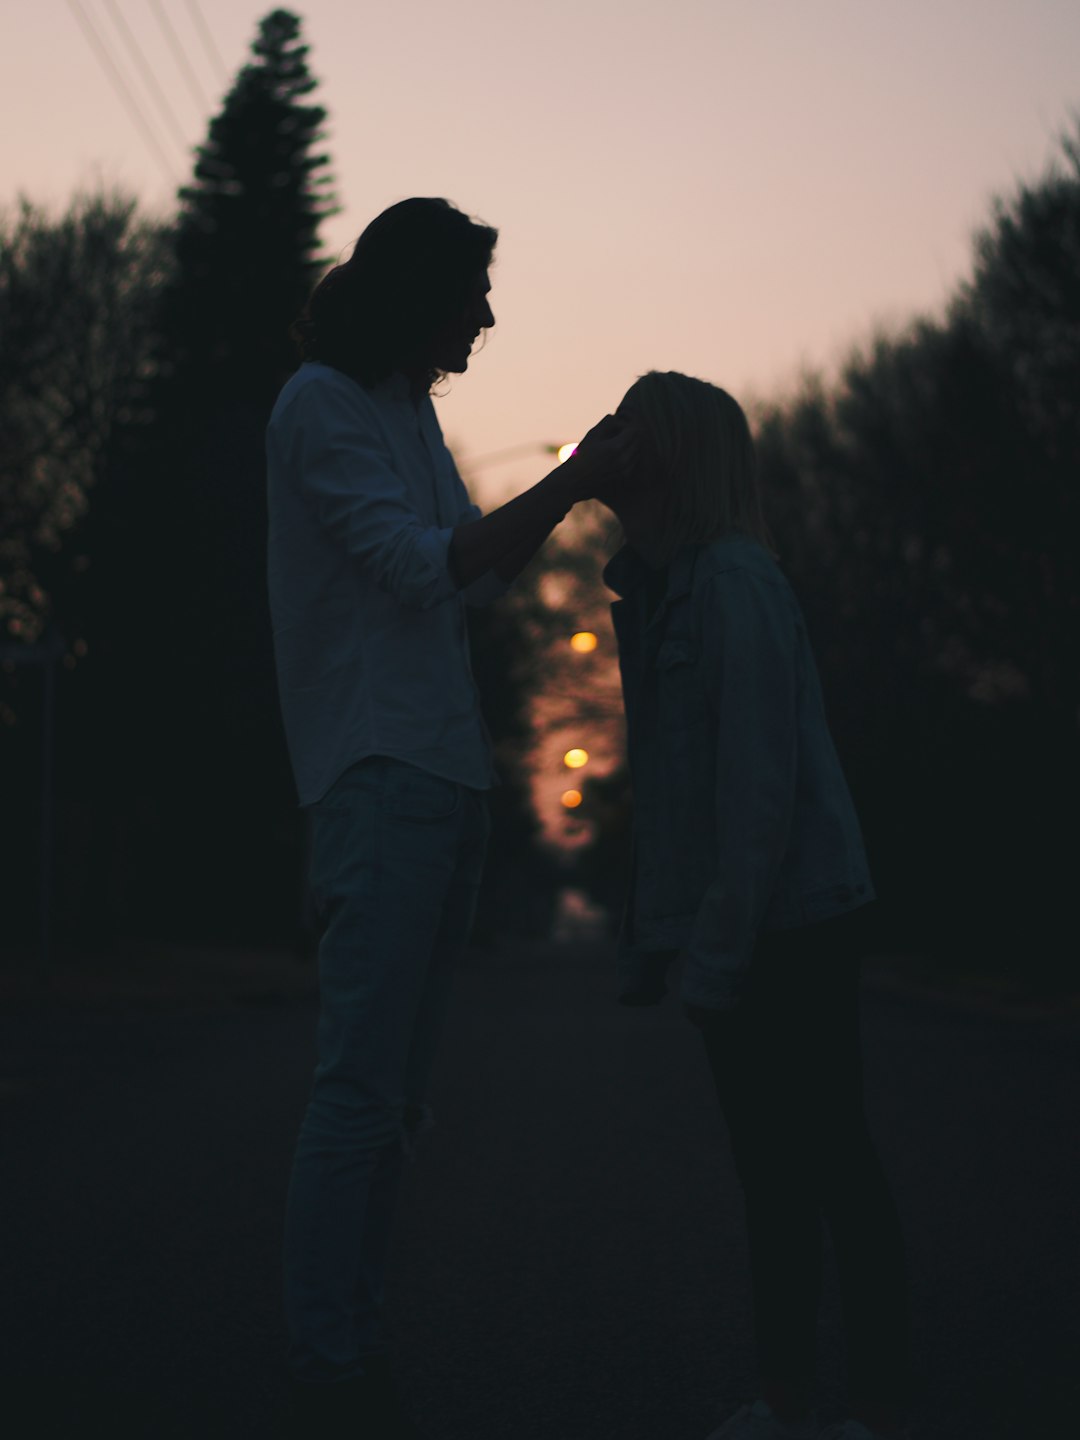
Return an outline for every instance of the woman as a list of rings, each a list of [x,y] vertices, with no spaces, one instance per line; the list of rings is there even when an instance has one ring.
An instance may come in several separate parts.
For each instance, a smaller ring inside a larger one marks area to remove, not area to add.
[[[632,480],[602,488],[598,497],[620,518],[626,542],[605,570],[605,581],[621,598],[612,605],[622,672],[635,817],[631,886],[619,948],[620,999],[627,1004],[658,1003],[670,960],[681,955],[684,1010],[702,1034],[745,1196],[761,1396],[727,1420],[709,1440],[799,1440],[819,1433],[812,1419],[815,1327],[821,1272],[820,1218],[828,1222],[834,1242],[848,1333],[853,1418],[827,1432],[842,1440],[898,1440],[907,1386],[906,1302],[900,1226],[864,1120],[858,1025],[859,932],[873,891],[856,814],[827,727],[819,681],[800,607],[771,550],[757,487],[753,444],[743,411],[724,390],[683,374],[651,372],[632,385],[617,412],[635,433],[638,461]]]

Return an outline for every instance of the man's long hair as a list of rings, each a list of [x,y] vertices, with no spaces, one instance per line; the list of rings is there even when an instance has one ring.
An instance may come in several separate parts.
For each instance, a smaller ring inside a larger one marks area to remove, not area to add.
[[[743,409],[729,393],[708,382],[676,372],[651,371],[640,377],[627,393],[622,404],[633,411],[644,430],[649,448],[659,461],[665,500],[665,527],[669,557],[684,544],[700,544],[734,533],[749,535],[773,552],[773,542],[764,517],[757,480],[755,448]]]
[[[429,387],[441,374],[430,366],[430,342],[461,316],[472,287],[491,263],[498,231],[467,216],[445,199],[415,197],[398,202],[377,216],[359,236],[349,260],[335,267],[320,281],[291,331],[303,359],[322,362],[345,372],[369,388],[396,372],[426,369]]]

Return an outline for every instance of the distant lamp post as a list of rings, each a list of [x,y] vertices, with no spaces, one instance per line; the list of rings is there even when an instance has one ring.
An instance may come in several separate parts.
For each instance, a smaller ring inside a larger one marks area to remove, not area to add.
[[[507,447],[472,458],[466,457],[462,462],[462,468],[468,472],[509,461],[525,455],[538,453],[557,456],[559,463],[563,463],[576,448],[576,444],[568,446],[547,442],[532,441]]]
[[[566,767],[572,769],[578,769],[583,767],[588,763],[589,755],[585,749],[576,747],[567,751],[563,757],[563,762]]]
[[[584,654],[594,651],[597,647],[598,641],[597,637],[593,632],[581,631],[571,636],[570,641],[571,648],[577,653]]]
[[[568,809],[574,809],[578,807],[582,804],[583,797],[581,792],[575,789],[571,789],[564,792],[561,797],[561,802],[564,807]]]

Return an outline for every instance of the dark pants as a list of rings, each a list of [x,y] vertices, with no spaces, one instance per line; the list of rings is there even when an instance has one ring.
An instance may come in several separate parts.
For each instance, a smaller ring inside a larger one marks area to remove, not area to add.
[[[821,1287],[823,1219],[829,1227],[838,1269],[845,1320],[852,1399],[858,1403],[906,1407],[909,1384],[909,1343],[902,1239],[897,1214],[864,1118],[858,996],[862,911],[798,930],[762,933],[739,1009],[720,1015],[702,1032],[745,1197],[757,1347],[763,1389],[811,1397],[814,1382],[816,1320]]]
[[[315,808],[312,891],[320,918],[318,1063],[294,1158],[285,1226],[285,1287],[291,1366],[300,1381],[331,1382],[362,1374],[384,1350],[383,1280],[403,1158],[431,1117],[427,1085],[448,1005],[453,976],[469,936],[481,878],[489,828],[486,795],[396,759],[373,755],[349,767]]]

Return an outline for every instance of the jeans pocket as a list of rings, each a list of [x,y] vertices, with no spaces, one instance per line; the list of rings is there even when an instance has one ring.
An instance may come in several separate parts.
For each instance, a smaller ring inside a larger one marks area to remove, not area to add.
[[[336,812],[340,813],[354,811],[358,805],[369,803],[380,793],[382,757],[369,756],[352,764],[340,774],[324,795],[312,808],[313,818]]]
[[[460,808],[463,788],[460,784],[403,761],[389,760],[387,764],[386,802],[392,813],[403,819],[420,822],[435,823],[451,818]]]

